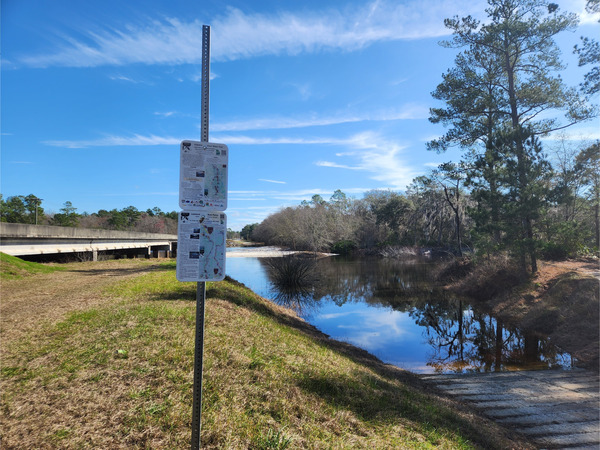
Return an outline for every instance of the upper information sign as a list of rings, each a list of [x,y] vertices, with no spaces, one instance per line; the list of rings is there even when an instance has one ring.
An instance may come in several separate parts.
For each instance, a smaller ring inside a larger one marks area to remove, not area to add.
[[[180,153],[180,179],[179,202],[180,208],[186,210],[223,211],[227,209],[228,147],[224,144],[185,140],[181,142]]]

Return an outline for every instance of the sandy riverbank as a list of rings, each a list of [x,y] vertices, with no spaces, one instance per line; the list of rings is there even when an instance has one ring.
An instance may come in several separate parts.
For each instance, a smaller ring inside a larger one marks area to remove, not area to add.
[[[229,248],[226,254],[228,258],[233,257],[281,257],[290,255],[303,253],[304,254],[310,254],[310,252],[284,250],[278,247],[269,246],[263,247]],[[336,254],[330,253],[318,253],[318,257],[333,256]]]

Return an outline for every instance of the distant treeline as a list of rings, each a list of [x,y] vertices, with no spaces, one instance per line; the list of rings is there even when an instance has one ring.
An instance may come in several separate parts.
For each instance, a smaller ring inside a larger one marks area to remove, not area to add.
[[[515,191],[510,184],[512,179],[508,171],[498,177],[494,192],[476,178],[477,166],[446,164],[426,175],[415,178],[405,191],[375,190],[366,193],[362,199],[350,198],[339,189],[327,201],[317,194],[295,207],[289,207],[269,216],[259,224],[246,225],[241,233],[242,237],[271,245],[286,246],[297,250],[345,252],[356,250],[379,251],[391,246],[447,247],[458,253],[465,250],[476,250],[483,254],[506,250],[516,255],[526,249],[535,248],[536,254],[548,258],[561,258],[583,254],[597,254],[599,243],[600,173],[598,169],[599,151],[597,143],[578,152],[563,151],[557,156],[554,168],[546,158],[543,164],[538,164],[539,174],[535,184],[534,200],[530,204],[533,234],[530,239],[523,225],[518,199],[514,198]]]
[[[0,193],[0,218],[2,222],[62,226],[100,229],[123,230],[156,233],[177,234],[177,211],[163,212],[160,208],[155,207],[142,212],[132,205],[122,209],[102,210],[92,213],[77,213],[77,209],[70,201],[66,201],[58,213],[46,214],[42,205],[42,200],[33,194],[12,196],[5,199]]]

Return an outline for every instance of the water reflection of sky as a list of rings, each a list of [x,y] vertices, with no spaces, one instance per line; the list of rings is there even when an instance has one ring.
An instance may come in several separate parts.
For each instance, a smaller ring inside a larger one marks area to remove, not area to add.
[[[377,356],[385,362],[409,369],[419,366],[423,366],[423,343],[422,330],[407,313],[395,311],[388,307],[373,306],[362,303],[349,303],[339,306],[331,302],[325,302],[317,314],[310,316],[309,321],[318,328],[335,339],[345,341],[364,349]]]
[[[268,298],[268,294],[270,290],[269,282],[263,267],[260,263],[258,258],[244,258],[227,258],[226,263],[226,274],[238,281],[244,284],[259,295]]]
[[[395,280],[407,275],[398,274],[396,267],[383,285],[378,286],[360,270],[352,275],[344,271],[350,266],[357,268],[357,263],[351,263],[335,272],[336,283],[350,286],[345,294],[340,295],[340,291],[330,294],[322,292],[309,305],[298,312],[300,316],[334,339],[350,343],[366,350],[386,363],[419,373],[466,371],[497,370],[500,363],[502,370],[527,368],[518,359],[526,356],[527,350],[531,351],[531,337],[500,328],[504,345],[502,360],[494,356],[497,325],[494,319],[475,312],[466,304],[456,303],[453,311],[443,302],[427,303],[418,308],[413,307],[414,299],[405,300],[406,294],[399,286],[407,285],[403,280],[395,285],[388,280]],[[265,267],[257,257],[227,258],[227,274],[263,297],[275,300],[277,296],[269,280]],[[548,350],[548,343],[535,340],[535,360],[536,368],[568,366],[570,359],[552,349]],[[386,294],[399,301],[394,308],[371,294],[367,300],[358,293],[370,290]],[[458,312],[464,325],[460,335],[466,338],[459,342],[456,338],[459,329],[457,319]],[[375,271],[381,275],[386,267],[378,267]],[[359,278],[363,284],[355,283]],[[482,350],[486,351],[488,355],[482,355]]]

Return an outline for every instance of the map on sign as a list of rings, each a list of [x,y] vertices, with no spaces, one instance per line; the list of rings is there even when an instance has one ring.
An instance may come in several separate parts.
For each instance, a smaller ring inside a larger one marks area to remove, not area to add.
[[[206,142],[185,140],[181,142],[180,153],[180,185],[179,200],[180,208],[185,210],[224,211],[227,207],[228,149],[226,145]]]
[[[219,212],[201,212],[183,211],[179,213],[176,276],[179,281],[219,281],[225,279],[226,230],[226,214]]]

